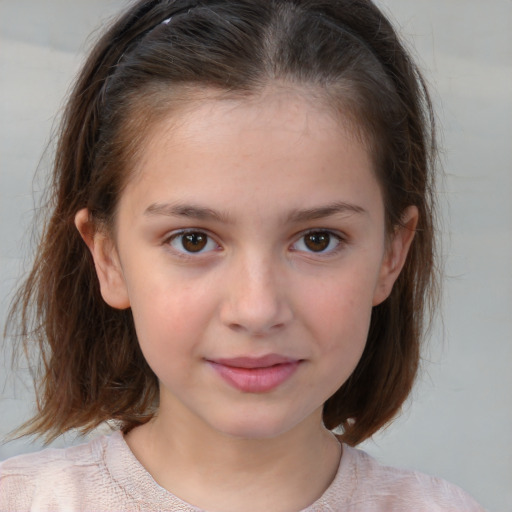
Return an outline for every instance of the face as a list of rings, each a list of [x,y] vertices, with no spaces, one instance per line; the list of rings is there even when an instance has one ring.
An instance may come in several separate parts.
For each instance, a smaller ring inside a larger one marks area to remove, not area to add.
[[[119,200],[114,242],[99,234],[89,239],[105,300],[116,308],[131,307],[142,352],[160,381],[161,410],[159,415],[229,436],[245,438],[269,438],[283,434],[309,420],[321,422],[322,404],[346,381],[358,363],[365,345],[372,307],[386,298],[403,262],[409,241],[400,230],[390,241],[385,232],[383,199],[367,150],[350,133],[350,129],[299,95],[274,91],[253,99],[202,101],[180,116],[173,115],[153,128],[138,167]]]

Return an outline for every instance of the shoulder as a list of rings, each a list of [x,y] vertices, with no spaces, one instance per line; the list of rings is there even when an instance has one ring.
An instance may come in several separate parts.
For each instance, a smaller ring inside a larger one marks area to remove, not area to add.
[[[335,488],[343,493],[345,501],[343,509],[352,512],[363,510],[367,512],[385,512],[391,510],[396,511],[435,512],[459,511],[464,512],[483,512],[484,510],[470,495],[455,485],[444,480],[415,471],[399,469],[383,465],[363,451],[343,445],[343,454],[338,473],[333,483]]]
[[[67,506],[72,506],[75,496],[83,496],[84,486],[91,487],[91,483],[105,478],[104,452],[109,438],[104,436],[88,443],[63,449],[46,449],[39,452],[21,455],[8,459],[0,464],[0,512],[8,510],[28,510],[35,506],[39,509],[39,503],[44,511],[48,505],[56,510],[65,510]]]

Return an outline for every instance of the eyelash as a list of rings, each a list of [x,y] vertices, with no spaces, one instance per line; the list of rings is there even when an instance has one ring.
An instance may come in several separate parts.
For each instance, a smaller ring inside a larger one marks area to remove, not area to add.
[[[328,235],[328,243],[327,247],[330,246],[332,241],[334,240],[337,242],[335,247],[329,250],[314,251],[312,250],[304,250],[302,251],[310,255],[327,256],[331,256],[337,254],[343,247],[346,242],[346,238],[342,236],[342,235],[327,229],[312,229],[305,232],[304,231],[293,245],[292,243],[292,247],[296,245],[300,242],[306,243],[304,241],[308,235]],[[295,251],[299,251],[302,249],[291,249]]]
[[[165,239],[165,244],[169,245],[179,256],[184,257],[194,257],[194,255],[199,255],[205,252],[210,252],[220,247],[214,240],[215,239],[206,232],[202,230],[196,229],[188,229],[186,230],[182,230],[173,233]],[[188,235],[197,235],[202,236],[206,238],[205,247],[212,241],[215,245],[215,249],[211,249],[208,251],[203,251],[204,247],[197,251],[187,251],[183,246],[184,238]],[[178,244],[181,238],[181,244],[182,250],[174,246],[172,242],[178,241]]]
[[[345,237],[337,233],[327,229],[312,229],[302,233],[299,238],[291,245],[292,252],[303,252],[310,255],[327,256],[331,256],[337,254],[347,242]],[[164,242],[172,248],[175,253],[182,257],[188,258],[203,254],[220,248],[220,245],[215,241],[213,237],[203,230],[195,229],[189,229],[176,232],[167,237]],[[311,250],[297,249],[295,246],[301,242],[306,244],[305,239],[309,235],[328,235],[327,249],[331,244],[333,239],[337,242],[335,247],[328,250],[323,250],[317,251]],[[184,239],[188,235],[196,235],[206,237],[205,245],[197,251],[187,251],[183,245]],[[215,248],[211,248],[206,251],[202,250],[212,242],[215,244]],[[173,245],[173,242],[178,241],[178,245],[181,239],[181,249]]]

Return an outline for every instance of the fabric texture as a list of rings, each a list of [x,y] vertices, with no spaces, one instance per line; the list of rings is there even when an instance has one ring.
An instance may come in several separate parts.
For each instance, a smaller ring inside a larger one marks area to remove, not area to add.
[[[7,460],[0,464],[0,512],[61,512],[84,511],[96,512],[143,511],[170,511],[197,512],[202,510],[183,501],[158,485],[134,456],[120,432],[98,438],[88,443],[65,449],[47,449],[37,453],[18,456]],[[401,470],[381,465],[363,451],[343,445],[343,453],[336,477],[323,495],[302,512],[388,512],[392,511],[439,512],[451,511],[479,512],[484,510],[467,494],[459,488],[445,481],[416,472]]]

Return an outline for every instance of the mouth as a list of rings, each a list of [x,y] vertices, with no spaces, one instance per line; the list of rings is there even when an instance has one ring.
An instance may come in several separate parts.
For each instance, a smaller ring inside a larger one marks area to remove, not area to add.
[[[261,357],[246,357],[224,358],[207,361],[220,377],[231,386],[240,391],[248,393],[262,393],[269,392],[281,385],[293,375],[303,361],[304,360],[291,358],[275,354],[271,354]]]

